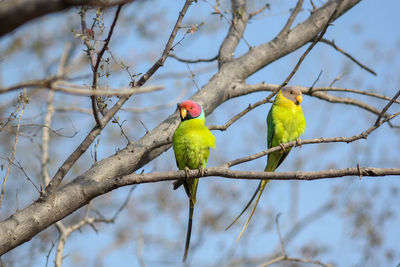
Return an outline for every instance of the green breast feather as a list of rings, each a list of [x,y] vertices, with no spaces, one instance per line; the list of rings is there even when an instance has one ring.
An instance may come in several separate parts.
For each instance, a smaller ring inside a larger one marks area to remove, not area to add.
[[[209,148],[215,148],[215,138],[204,124],[204,119],[198,118],[181,122],[173,136],[173,141],[174,151],[178,167],[181,170],[187,167],[190,169],[198,169],[200,166],[204,168],[206,167],[206,163],[209,155]]]
[[[274,103],[269,113],[267,118],[268,130],[267,134],[268,148],[274,147],[287,142],[293,141],[299,138],[302,133],[304,132],[306,125],[301,107],[288,102],[279,101]],[[290,152],[291,148],[287,148],[283,153],[279,151],[269,154],[267,165],[265,169],[267,171],[274,171],[283,161]]]

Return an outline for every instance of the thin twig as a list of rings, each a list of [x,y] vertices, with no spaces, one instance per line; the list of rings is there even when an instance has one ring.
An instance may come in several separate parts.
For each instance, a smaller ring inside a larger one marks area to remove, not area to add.
[[[279,36],[283,34],[287,34],[289,32],[292,25],[294,21],[298,14],[301,10],[304,0],[298,0],[298,1],[290,16],[285,25],[281,31],[278,35]]]
[[[181,58],[174,54],[169,54],[169,57],[176,59],[176,60],[184,63],[193,64],[205,62],[212,62],[218,59],[218,55],[215,56],[211,58],[207,59],[194,59],[196,60],[185,59]]]
[[[400,112],[398,112],[386,118],[385,120],[381,121],[377,124],[375,124],[363,132],[359,134],[349,137],[344,137],[322,138],[317,138],[305,140],[298,140],[289,142],[282,145],[286,148],[296,146],[300,146],[308,144],[327,143],[332,143],[341,142],[350,143],[360,139],[367,139],[368,136],[381,125],[386,122],[394,118],[400,114]],[[266,155],[273,152],[279,151],[283,148],[280,146],[276,146],[260,152],[253,155],[233,160],[224,164],[223,166],[229,168],[236,165],[251,161]]]
[[[276,216],[275,220],[276,230],[279,238],[281,251],[282,256],[286,257],[286,254],[285,245],[280,231],[279,220],[281,213],[278,213]]]
[[[136,188],[135,184],[134,186],[131,187],[127,196],[124,202],[123,203],[112,217],[111,220],[114,221],[116,220],[119,215],[122,211],[128,204],[133,192]]]
[[[343,0],[337,5],[337,6],[334,11],[331,15],[323,29],[318,36],[314,39],[310,45],[302,55],[298,61],[296,65],[292,71],[286,79],[282,84],[280,88],[279,87],[277,91],[278,91],[285,86],[286,86],[291,79],[297,71],[303,61],[308,54],[313,48],[322,38],[326,32],[329,26],[343,1]]]
[[[125,132],[122,126],[123,126],[123,123],[127,120],[125,120],[121,123],[119,122],[119,118],[115,116],[114,117],[112,122],[115,123],[119,126],[121,133],[121,135],[123,135],[127,141],[128,144],[132,143],[132,142],[129,137]]]
[[[387,104],[382,110],[378,116],[377,121],[376,119],[375,125],[380,125],[380,122],[382,118],[391,105],[395,102],[400,95],[400,89]]]
[[[42,133],[41,154],[41,172],[42,180],[44,187],[50,182],[50,178],[48,169],[49,155],[49,146],[50,138],[49,129],[51,129],[51,125],[53,117],[54,109],[53,101],[54,95],[54,91],[49,91],[47,102],[47,107],[45,115],[43,124]],[[57,76],[62,76],[64,73],[65,65],[72,45],[68,42],[65,46],[64,51],[60,59],[60,60],[57,72]]]
[[[264,10],[269,9],[270,9],[270,4],[267,3],[257,10],[249,14],[249,19],[251,19],[255,17],[257,15],[263,12]]]
[[[345,72],[343,72],[336,77],[335,78],[329,85],[329,87],[331,87],[339,80],[347,73]]]
[[[199,92],[200,90],[200,88],[197,83],[195,79],[195,75],[191,69],[188,63],[186,63],[186,65],[190,73],[191,74],[189,78],[190,78],[197,89]]]
[[[356,99],[345,97],[341,97],[335,96],[325,93],[325,91],[329,91],[348,92],[365,95],[385,100],[390,100],[393,98],[370,92],[360,90],[345,88],[331,88],[327,87],[313,88],[310,93],[309,87],[292,86],[302,91],[302,93],[308,95],[327,101],[331,103],[339,103],[357,106],[370,112],[374,114],[379,115],[381,111],[374,107],[366,103]],[[230,97],[236,97],[247,94],[255,92],[265,91],[269,91],[274,92],[280,86],[276,84],[270,84],[262,83],[251,85],[240,83],[238,83],[234,85],[235,87],[235,95]],[[400,103],[400,100],[396,100],[395,103]],[[384,118],[388,116],[388,114],[384,114]],[[219,126],[212,126],[217,128],[221,126]],[[390,122],[389,123],[390,126],[393,127]]]
[[[51,77],[43,80],[37,80],[23,83],[6,88],[0,90],[0,94],[5,93],[23,88],[39,88],[48,89],[52,91],[61,92],[81,96],[128,96],[141,93],[146,93],[162,89],[165,87],[159,85],[143,87],[123,88],[118,89],[112,88],[98,88],[98,90],[94,91],[88,86],[80,85],[61,80],[55,80],[59,77]]]
[[[15,167],[19,168],[29,182],[34,186],[38,193],[40,193],[40,191],[38,187],[29,176],[21,164],[20,160],[15,162],[11,162]],[[9,162],[9,158],[3,157],[4,156],[0,156],[1,159],[5,161]]]
[[[266,98],[253,104],[249,104],[247,108],[244,109],[244,110],[237,114],[233,117],[227,122],[223,125],[213,125],[207,127],[211,130],[217,130],[224,131],[234,123],[250,111],[254,109],[259,106],[264,104],[270,102],[270,98]]]
[[[121,108],[121,110],[126,111],[137,113],[144,113],[157,110],[168,108],[175,106],[176,108],[176,104],[180,102],[184,97],[186,94],[188,90],[188,87],[183,88],[185,89],[180,90],[179,94],[173,99],[169,101],[170,102],[164,104],[154,105],[146,107],[131,107]]]
[[[327,39],[323,38],[319,41],[326,44],[327,44],[331,46],[339,52],[341,53],[347,57],[363,69],[376,76],[377,76],[377,73],[373,70],[360,62],[356,59],[350,54],[342,49],[336,45],[334,41],[331,41]]]
[[[293,226],[288,232],[283,239],[287,243],[291,241],[300,231],[302,229],[308,225],[313,221],[314,221],[319,218],[324,214],[328,212],[335,206],[335,202],[331,200],[330,200],[319,207],[307,215],[302,219],[293,225]]]
[[[107,37],[104,42],[103,46],[99,53],[97,53],[97,57],[94,66],[92,65],[93,76],[92,83],[92,88],[93,90],[97,90],[98,84],[98,80],[99,76],[98,73],[98,69],[102,60],[102,58],[106,50],[108,50],[108,46],[112,35],[122,7],[125,4],[120,4],[117,8],[109,31]],[[97,111],[95,106],[100,104],[96,103],[96,98],[93,94],[91,97],[92,104],[93,114],[97,123],[101,126]],[[104,116],[104,107],[100,107],[100,110]]]
[[[15,158],[18,140],[20,128],[21,120],[27,104],[28,100],[26,96],[26,89],[24,89],[24,93],[20,95],[20,100],[23,103],[21,112],[20,113],[18,119],[17,128],[15,136],[15,140],[14,143],[11,157],[9,161],[5,177],[4,176],[2,188],[0,196],[0,208],[1,208],[6,188],[6,184],[9,176],[12,164]]]
[[[46,256],[46,260],[45,267],[49,266],[48,265],[49,258],[52,251],[55,246],[55,243],[51,241],[51,245],[52,244],[49,250],[49,251]]]
[[[333,267],[333,265],[324,263],[320,261],[316,260],[299,258],[289,257],[284,256],[280,256],[263,264],[259,265],[259,267],[265,267],[273,264],[278,262],[285,261],[301,263],[308,263],[325,267]]]
[[[97,20],[93,20],[93,24],[91,28],[92,29],[88,29],[86,25],[86,8],[82,6],[80,13],[81,19],[82,35],[84,36],[83,41],[87,48],[87,53],[89,57],[93,73],[93,80],[92,89],[94,92],[97,88],[97,79],[98,81],[97,69],[95,73],[94,71],[94,67],[96,64],[95,47],[95,43],[92,45],[90,41],[90,34],[87,33],[93,33],[93,29],[94,25]],[[101,129],[103,126],[101,123],[97,108],[96,97],[93,95],[90,96],[91,100],[92,113],[97,124]]]
[[[111,39],[112,33],[113,35],[114,28],[118,19],[121,9],[124,4],[120,4],[117,8],[109,31],[106,39],[105,40],[102,48],[97,55],[98,55],[96,61],[96,62],[93,68],[93,73],[94,73],[93,77],[93,81],[92,86],[95,86],[93,87],[97,88],[97,83],[98,79],[97,72],[103,56],[106,50],[108,50],[108,46]]]
[[[140,86],[144,84],[155,72],[157,70],[163,65],[169,54],[171,50],[173,43],[174,40],[182,22],[183,18],[185,15],[189,7],[192,3],[195,0],[186,0],[184,6],[180,12],[177,20],[164,50],[161,56],[153,66],[139,79],[135,85],[136,86]]]
[[[316,79],[312,84],[309,89],[309,91],[312,91],[314,88],[316,84],[319,80],[323,72],[322,70],[321,70],[318,75]]]

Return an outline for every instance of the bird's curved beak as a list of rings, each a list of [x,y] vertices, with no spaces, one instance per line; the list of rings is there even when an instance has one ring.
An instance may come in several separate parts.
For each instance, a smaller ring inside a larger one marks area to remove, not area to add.
[[[183,121],[187,115],[187,110],[184,108],[180,108],[180,116]]]
[[[298,95],[297,97],[296,95],[296,100],[298,103],[299,105],[302,101],[302,95]]]

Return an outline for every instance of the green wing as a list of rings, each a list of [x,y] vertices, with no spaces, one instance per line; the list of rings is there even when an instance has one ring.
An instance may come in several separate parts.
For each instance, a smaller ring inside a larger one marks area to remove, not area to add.
[[[267,147],[270,148],[271,148],[272,142],[273,136],[274,138],[274,133],[275,129],[273,120],[272,116],[272,112],[273,106],[272,106],[268,113],[267,120]]]

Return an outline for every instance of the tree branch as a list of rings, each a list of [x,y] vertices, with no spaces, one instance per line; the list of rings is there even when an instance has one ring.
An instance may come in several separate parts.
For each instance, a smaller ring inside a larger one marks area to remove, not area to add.
[[[11,155],[11,158],[8,159],[8,164],[6,174],[3,180],[3,183],[0,195],[0,208],[1,208],[3,200],[4,194],[5,196],[6,185],[10,172],[12,164],[14,161],[16,154],[16,152],[18,140],[20,130],[21,122],[22,117],[26,107],[27,102],[28,104],[28,99],[26,96],[26,90],[24,90],[23,94],[19,95],[19,99],[20,105],[22,101],[22,108],[19,115],[17,125],[17,129],[15,134],[15,138]]]
[[[373,97],[384,100],[391,100],[392,98],[382,95],[378,94],[355,89],[330,87],[322,87],[312,88],[300,86],[292,86],[302,91],[303,94],[318,98],[327,101],[331,103],[338,103],[352,105],[359,107],[368,111],[374,114],[379,115],[381,111],[378,109],[366,103],[356,99],[345,97],[334,96],[324,92],[328,91],[349,92]],[[262,82],[262,83],[250,85],[242,83],[235,83],[231,86],[234,89],[230,96],[232,98],[237,97],[251,93],[256,92],[265,91],[269,91],[274,92],[281,86],[276,84],[269,84]],[[260,105],[269,102],[264,100],[258,102],[250,105],[250,108],[246,108],[246,112],[239,114],[242,116],[235,117],[230,120],[237,120],[251,110]],[[209,129],[218,130],[223,130],[227,128],[226,126],[233,124],[229,122],[222,126],[209,126]],[[394,100],[394,103],[400,104],[400,100]],[[385,118],[389,115],[385,113],[384,116]]]
[[[287,22],[281,31],[278,35],[278,36],[282,34],[286,34],[289,32],[292,25],[294,21],[298,14],[301,10],[304,0],[298,0],[298,1],[289,18],[287,21]]]
[[[170,54],[169,57],[176,59],[178,61],[185,63],[192,64],[206,62],[212,62],[218,59],[218,55],[215,56],[211,58],[207,59],[194,59],[196,60],[185,59],[181,58],[174,54]]]
[[[247,12],[246,4],[246,0],[231,0],[232,10],[232,15],[233,17],[230,23],[230,28],[223,42],[220,47],[219,52],[218,62],[220,67],[226,62],[230,61],[233,57],[237,46],[242,38],[249,19],[249,16]]]
[[[281,251],[281,255],[273,259],[268,261],[263,264],[259,265],[259,267],[265,267],[281,261],[297,262],[302,263],[310,263],[326,267],[333,267],[332,265],[323,263],[321,261],[308,259],[298,258],[291,257],[287,256],[285,245],[285,243],[281,235],[279,225],[279,218],[280,214],[279,213],[276,217],[275,222],[277,230],[277,232],[280,242]]]
[[[94,91],[90,86],[79,85],[62,80],[58,80],[58,76],[54,77],[50,77],[42,80],[35,80],[22,83],[6,88],[0,89],[0,94],[6,93],[24,88],[37,88],[48,89],[52,91],[66,93],[81,96],[131,96],[137,94],[152,92],[158,90],[165,88],[159,85],[153,86],[140,87],[120,88],[116,89],[116,88],[101,87]]]
[[[47,14],[61,11],[76,6],[93,6],[108,7],[134,1],[134,0],[113,1],[93,0],[4,0],[0,2],[0,37],[14,30],[29,21]]]
[[[400,89],[393,97],[385,106],[379,114],[377,120],[376,119],[375,125],[379,125],[381,124],[381,120],[384,115],[385,117],[386,112],[390,107],[397,99],[400,95]]]
[[[191,5],[194,0],[186,0],[184,6],[180,12],[178,18],[167,43],[163,52],[161,56],[157,62],[141,77],[135,85],[136,86],[141,86],[162,66],[170,53],[173,45],[173,42],[179,29],[183,19],[190,5]]]
[[[199,176],[202,174],[197,170],[190,170],[187,177],[185,171],[160,172],[156,172],[144,174],[133,174],[122,177],[114,178],[114,186],[124,186],[128,185],[166,181],[183,180],[187,178],[200,178],[215,176],[234,179],[263,180],[315,180],[331,178],[337,178],[353,176],[375,177],[388,176],[400,176],[400,168],[384,168],[362,167],[351,167],[344,169],[334,169],[310,172],[305,172],[301,171],[295,172],[268,172],[240,171],[232,170],[222,167],[213,167],[204,169],[204,176]]]
[[[377,76],[377,73],[373,70],[365,65],[361,63],[357,60],[350,54],[345,51],[336,45],[334,41],[331,41],[327,39],[323,38],[319,41],[321,42],[331,46],[336,50],[341,53],[347,57],[359,66],[367,71],[372,74],[376,76]]]

